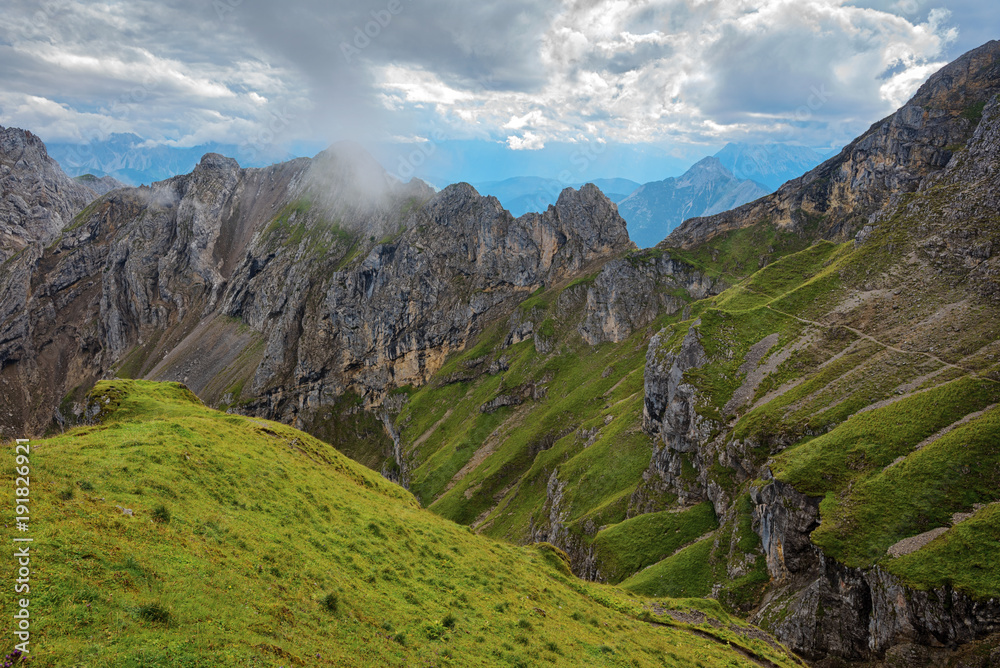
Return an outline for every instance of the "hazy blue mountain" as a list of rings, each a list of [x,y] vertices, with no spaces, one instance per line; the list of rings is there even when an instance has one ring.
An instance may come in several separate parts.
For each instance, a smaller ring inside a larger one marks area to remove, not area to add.
[[[146,146],[146,140],[137,135],[128,133],[116,133],[101,141],[93,141],[88,144],[46,143],[49,153],[60,165],[67,174],[74,177],[89,174],[97,176],[110,176],[128,185],[147,184],[190,172],[206,153],[216,153],[236,158],[242,167],[262,167],[293,156],[282,154],[273,159],[269,156],[258,155],[255,150],[231,144],[207,143],[192,147],[180,148],[163,145]]]
[[[639,246],[645,248],[657,244],[686,219],[720,213],[767,195],[771,191],[764,185],[748,179],[739,179],[715,157],[707,157],[697,163],[681,176],[644,184],[618,204],[619,213],[626,220],[630,237]]]
[[[555,204],[561,191],[567,187],[580,188],[585,182],[565,183],[556,179],[548,179],[536,176],[519,176],[497,181],[485,182],[473,184],[480,194],[495,196],[512,215],[519,216],[529,212],[544,212],[549,205]],[[641,186],[637,182],[622,178],[607,178],[588,181],[595,184],[611,201],[618,203]]]
[[[662,147],[649,144],[630,144],[589,142],[571,143],[552,142],[537,150],[511,150],[505,143],[492,140],[444,140],[416,143],[390,143],[371,146],[370,151],[389,173],[404,181],[417,177],[440,189],[454,183],[465,182],[472,184],[498,182],[514,175],[530,175],[567,184],[584,183],[602,175],[611,175],[641,183],[668,176],[677,176],[690,166],[693,158],[679,157]],[[312,155],[308,151],[302,152],[302,146],[299,155]]]
[[[591,182],[599,188],[608,198],[617,203],[623,200],[639,188],[641,184],[632,180],[623,178],[609,178],[607,179],[595,179]]]
[[[764,185],[773,192],[784,183],[805,173],[824,161],[824,156],[810,148],[775,143],[765,144],[730,143],[713,156],[738,179],[749,179]]]

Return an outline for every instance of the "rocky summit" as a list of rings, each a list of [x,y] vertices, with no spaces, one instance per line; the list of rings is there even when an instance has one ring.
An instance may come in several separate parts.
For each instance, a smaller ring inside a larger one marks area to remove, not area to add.
[[[44,144],[37,136],[28,131],[0,126],[0,190],[4,194],[0,204],[0,263],[33,244],[46,244],[60,234],[80,210],[95,197],[96,192],[83,184],[75,182],[66,176],[55,160],[49,157]]]
[[[688,220],[655,248],[638,250],[615,206],[594,185],[565,190],[548,210],[516,217],[466,183],[436,191],[419,181],[399,184],[358,147],[341,143],[313,158],[246,170],[224,155],[206,154],[192,173],[138,188],[116,188],[94,199],[56,170],[33,134],[4,130],[4,262],[0,275],[0,424],[4,437],[55,435],[45,447],[158,516],[135,545],[172,545],[152,496],[196,526],[190,544],[234,547],[258,508],[227,466],[256,481],[269,460],[312,473],[287,510],[311,521],[310,542],[294,549],[304,564],[335,557],[345,573],[323,603],[332,615],[347,597],[354,631],[387,655],[429,661],[424,644],[482,617],[559,665],[609,665],[620,656],[634,665],[691,665],[690,637],[704,638],[712,663],[995,667],[1000,659],[1000,358],[1000,43],[994,40],[934,73],[907,104],[816,168],[767,196],[729,211]],[[250,628],[258,650],[284,658],[294,619],[314,619],[297,580],[277,587],[279,598]],[[402,619],[437,588],[454,600],[454,615],[434,604],[421,626],[376,617],[367,586]],[[645,634],[682,625],[674,656],[654,641],[613,647],[590,628]],[[482,611],[471,598],[497,595],[463,549],[517,587],[517,603],[499,599]],[[188,503],[179,490],[189,469],[220,489]],[[114,444],[92,457],[74,449],[73,435]],[[83,509],[55,518],[67,532],[86,532]],[[336,515],[349,525],[345,540],[325,538],[325,518]],[[172,450],[162,455],[139,447],[141,432]],[[337,625],[333,628],[351,657],[364,654]],[[256,573],[282,579],[271,553]],[[409,493],[346,460],[340,452],[407,488]],[[129,582],[156,577],[126,563]],[[464,657],[482,654],[454,631]],[[143,479],[125,488],[118,478],[140,469]],[[77,482],[54,454],[45,464]],[[510,552],[511,544],[545,544],[534,552]],[[518,622],[498,617],[518,604]],[[594,622],[563,637],[568,624]],[[396,555],[375,567],[375,553]],[[567,617],[563,604],[586,611]]]

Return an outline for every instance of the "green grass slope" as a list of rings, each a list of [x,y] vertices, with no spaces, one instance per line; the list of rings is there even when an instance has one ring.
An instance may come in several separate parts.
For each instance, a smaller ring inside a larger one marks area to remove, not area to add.
[[[98,422],[31,445],[32,666],[140,667],[167,666],[714,666],[797,665],[794,659],[712,603],[696,601],[650,601],[611,587],[583,583],[570,574],[563,554],[546,544],[524,549],[483,537],[419,507],[411,495],[312,437],[283,425],[209,410],[181,385],[122,380],[100,383],[91,394],[91,405],[100,407]],[[693,626],[649,610],[694,608],[705,621]],[[10,449],[4,469],[9,490],[15,481]],[[13,589],[5,587],[0,598],[4,610],[12,610]],[[12,561],[5,560],[5,577],[12,579]],[[3,633],[11,644],[9,615]]]

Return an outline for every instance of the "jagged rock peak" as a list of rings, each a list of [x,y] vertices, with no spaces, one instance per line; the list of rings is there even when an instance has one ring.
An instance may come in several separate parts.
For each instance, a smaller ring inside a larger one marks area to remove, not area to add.
[[[69,178],[49,155],[41,139],[28,130],[0,127],[0,193],[4,193],[0,201],[0,263],[30,244],[46,244],[56,237],[74,216],[95,197],[96,192]]]
[[[598,188],[593,184],[588,183],[578,189],[568,188],[562,191],[554,207],[555,213],[561,221],[585,237],[597,243],[624,250],[635,248],[635,244],[630,241],[624,219],[619,215],[617,206]]]
[[[700,160],[691,167],[686,174],[688,176],[694,176],[702,173],[715,174],[723,174],[732,178],[732,172],[725,167],[717,157],[713,156],[709,156]]]
[[[206,153],[201,159],[199,163],[195,168],[195,172],[209,170],[224,170],[228,171],[239,170],[240,166],[235,159],[216,153]]]
[[[3,156],[3,161],[17,167],[24,167],[32,164],[37,165],[44,163],[56,164],[49,156],[44,144],[40,138],[29,131],[12,127],[6,128],[0,125],[0,152]]]

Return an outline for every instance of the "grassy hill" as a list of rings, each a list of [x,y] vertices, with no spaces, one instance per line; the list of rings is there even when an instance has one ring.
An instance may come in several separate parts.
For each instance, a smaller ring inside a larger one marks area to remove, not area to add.
[[[182,385],[120,380],[99,383],[88,399],[97,422],[33,444],[32,454],[32,666],[412,666],[793,666],[798,662],[762,633],[727,615],[715,602],[697,600],[648,600],[615,588],[580,581],[570,574],[564,554],[547,544],[523,548],[484,537],[424,509],[406,492],[307,434],[278,423],[208,410]],[[14,484],[13,456],[4,465],[8,490]],[[6,586],[0,598],[5,609],[12,609],[12,589]],[[5,559],[5,577],[12,578],[12,562]],[[10,644],[10,619],[4,623],[4,636]]]

